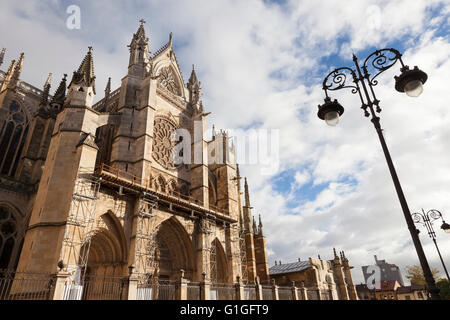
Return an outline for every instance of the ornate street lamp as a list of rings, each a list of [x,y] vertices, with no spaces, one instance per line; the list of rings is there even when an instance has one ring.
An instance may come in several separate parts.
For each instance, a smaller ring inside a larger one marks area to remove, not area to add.
[[[427,288],[433,300],[440,300],[439,291],[436,285],[421,244],[393,163],[385,141],[380,123],[380,119],[377,115],[382,111],[379,104],[380,102],[375,95],[374,88],[378,83],[376,79],[381,73],[390,68],[399,60],[401,64],[401,74],[395,78],[396,82],[395,89],[400,92],[405,92],[408,96],[415,97],[419,96],[423,90],[423,85],[427,79],[427,75],[416,67],[411,70],[403,63],[400,52],[395,49],[389,48],[373,52],[367,57],[361,67],[356,56],[353,54],[354,69],[347,67],[337,68],[326,76],[323,82],[323,89],[325,92],[325,103],[319,106],[318,117],[323,120],[329,125],[334,126],[338,124],[340,116],[344,113],[344,108],[337,100],[333,100],[329,97],[328,92],[347,88],[351,89],[353,94],[358,94],[362,104],[361,109],[363,109],[365,117],[371,117],[371,121],[376,129],[404,215],[409,230],[423,270],[427,285]],[[369,68],[373,70],[373,74],[369,73]]]
[[[444,221],[442,214],[438,210],[432,209],[425,213],[424,209],[422,209],[422,213],[418,212],[412,214],[413,219],[416,224],[423,224],[426,228],[430,237],[433,241],[435,245],[439,255],[442,264],[448,279],[450,282],[450,278],[439,249],[436,240],[436,235],[433,228],[433,221],[441,219],[443,223],[441,227],[446,233],[450,226]]]

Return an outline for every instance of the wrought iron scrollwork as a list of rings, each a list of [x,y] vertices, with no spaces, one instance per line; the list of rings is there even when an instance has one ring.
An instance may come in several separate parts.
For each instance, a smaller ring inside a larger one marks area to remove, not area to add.
[[[328,90],[333,91],[345,88],[351,88],[354,95],[359,91],[358,87],[354,85],[349,85],[347,82],[351,76],[351,82],[356,83],[357,78],[355,72],[351,68],[345,67],[340,68],[336,69],[327,75],[328,76],[324,79],[323,86],[323,90],[328,91]]]
[[[431,221],[437,220],[442,218],[442,214],[437,210],[433,209],[429,211],[427,212],[429,213],[427,213]]]
[[[418,213],[413,213],[412,216],[414,223],[419,224],[417,223],[424,224],[425,224],[424,218],[422,214]]]
[[[363,68],[365,75],[369,82],[372,86],[376,86],[378,83],[378,81],[374,79],[379,75],[386,70],[390,68],[400,59],[403,67],[403,63],[401,59],[401,53],[395,49],[390,48],[386,49],[377,50],[367,57],[363,64]],[[375,74],[371,75],[367,70],[373,70]]]

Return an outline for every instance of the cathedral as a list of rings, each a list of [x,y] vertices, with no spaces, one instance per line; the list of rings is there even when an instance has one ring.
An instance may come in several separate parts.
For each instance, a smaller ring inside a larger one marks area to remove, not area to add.
[[[117,89],[111,88],[111,80],[106,85],[103,98],[93,103],[98,91],[94,69],[95,52],[91,46],[72,76],[64,75],[53,92],[51,73],[41,90],[19,79],[25,58],[23,53],[0,73],[0,269],[28,273],[68,274],[73,284],[82,284],[88,277],[135,277],[140,285],[163,280],[170,281],[181,277],[192,282],[208,281],[212,283],[233,284],[239,281],[248,284],[269,282],[269,272],[264,234],[261,219],[257,223],[253,217],[247,180],[241,178],[233,144],[226,131],[213,129],[212,138],[207,135],[207,115],[201,97],[201,86],[193,66],[188,82],[184,81],[174,50],[172,33],[164,46],[151,54],[144,26],[146,21],[141,20],[137,31],[132,37],[129,47],[128,72]],[[0,66],[6,53],[4,48],[0,54]]]

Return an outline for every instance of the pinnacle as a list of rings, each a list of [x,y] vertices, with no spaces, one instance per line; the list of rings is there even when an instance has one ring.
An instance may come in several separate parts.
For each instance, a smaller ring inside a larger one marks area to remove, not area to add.
[[[93,86],[94,93],[95,95],[95,80],[93,58],[92,53],[93,49],[90,45],[88,48],[89,50],[88,52],[81,63],[78,69],[78,71],[74,72],[73,77],[71,83],[75,83],[77,84],[84,83],[84,85],[89,86]]]
[[[52,105],[53,103],[56,104],[63,105],[65,98],[66,88],[66,84],[67,74],[64,74],[64,76],[59,85],[51,101]]]

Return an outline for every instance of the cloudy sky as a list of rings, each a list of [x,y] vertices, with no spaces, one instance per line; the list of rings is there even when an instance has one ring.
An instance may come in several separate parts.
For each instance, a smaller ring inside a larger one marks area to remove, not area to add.
[[[358,97],[345,90],[331,93],[346,109],[338,127],[328,127],[316,117],[317,105],[323,102],[322,80],[333,68],[352,65],[352,52],[363,61],[372,51],[386,47],[400,49],[406,64],[419,67],[429,75],[423,95],[417,99],[395,92],[393,76],[400,73],[398,64],[381,75],[376,91],[382,107],[381,120],[385,136],[411,211],[438,208],[450,222],[450,111],[446,102],[450,69],[450,1],[418,0],[276,1],[178,1],[105,1],[24,1],[2,0],[0,15],[0,47],[8,48],[3,69],[22,52],[26,53],[22,79],[38,87],[42,86],[49,72],[53,73],[55,89],[64,72],[70,74],[77,68],[89,45],[93,45],[99,99],[109,76],[116,88],[127,71],[128,45],[141,17],[147,21],[146,27],[153,53],[168,41],[169,33],[173,31],[175,50],[186,82],[194,63],[197,74],[203,85],[204,108],[211,112],[208,125],[226,129],[279,129],[279,170],[269,175],[261,173],[261,165],[242,165],[242,174],[248,177],[254,213],[262,216],[271,266],[278,260],[290,262],[311,257],[332,258],[332,248],[345,251],[353,267],[353,275],[357,283],[363,279],[360,266],[374,263],[373,255],[404,268],[418,261],[376,133],[369,119],[363,116]],[[432,242],[422,228],[421,239],[431,266],[443,270]],[[450,268],[450,235],[443,233],[438,222],[435,227],[442,254]],[[81,10],[81,29],[71,29],[66,26],[69,5],[78,5]]]

